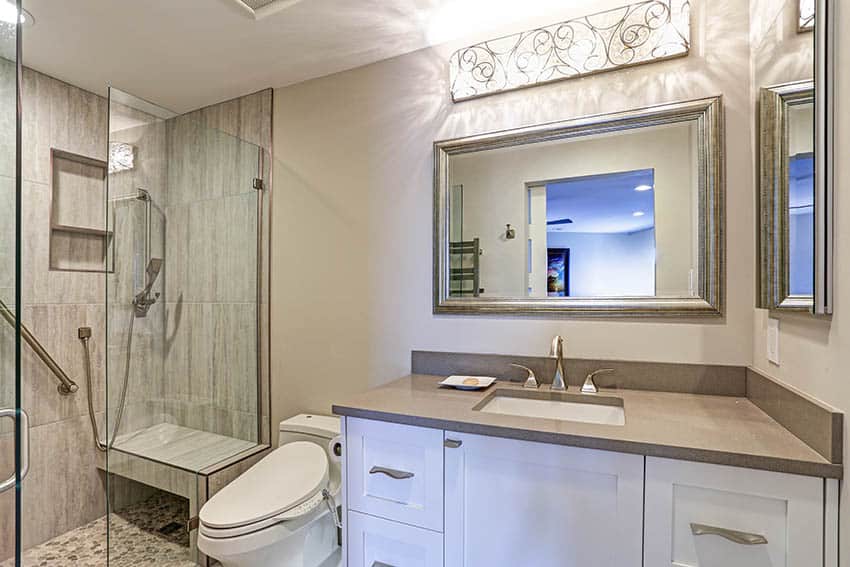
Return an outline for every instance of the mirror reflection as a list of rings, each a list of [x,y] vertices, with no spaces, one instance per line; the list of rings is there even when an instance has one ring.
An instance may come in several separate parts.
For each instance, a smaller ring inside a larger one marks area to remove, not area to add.
[[[761,280],[762,284],[761,307],[777,310],[810,310],[814,305],[816,232],[814,126],[814,89],[811,81],[801,81],[763,89],[761,95]]]
[[[787,157],[788,163],[788,197],[787,212],[789,220],[788,229],[788,256],[789,288],[790,294],[796,296],[813,296],[814,252],[814,202],[813,103],[804,103],[790,108],[788,114],[789,148]]]
[[[449,158],[450,297],[602,298],[607,297],[694,297],[699,276],[699,245],[700,182],[698,120],[687,121],[456,155]]]

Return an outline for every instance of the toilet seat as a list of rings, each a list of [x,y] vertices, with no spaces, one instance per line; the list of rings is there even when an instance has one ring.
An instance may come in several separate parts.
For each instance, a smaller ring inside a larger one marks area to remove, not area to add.
[[[326,452],[318,444],[298,440],[276,449],[215,495],[203,506],[199,515],[201,532],[211,538],[231,538],[261,530],[271,525],[300,518],[322,505],[325,499],[322,492],[329,485],[329,466]]]

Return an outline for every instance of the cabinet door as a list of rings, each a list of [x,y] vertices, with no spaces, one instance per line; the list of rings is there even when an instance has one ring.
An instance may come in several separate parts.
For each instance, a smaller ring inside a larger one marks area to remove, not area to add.
[[[354,512],[348,512],[349,536],[347,552],[348,567],[443,567],[443,536],[439,533]]]
[[[823,565],[824,479],[733,467],[655,458],[647,458],[646,470],[645,567],[818,567]]]
[[[540,567],[640,567],[642,556],[643,490],[643,456],[446,432],[445,467],[445,567],[485,567],[516,565]]]

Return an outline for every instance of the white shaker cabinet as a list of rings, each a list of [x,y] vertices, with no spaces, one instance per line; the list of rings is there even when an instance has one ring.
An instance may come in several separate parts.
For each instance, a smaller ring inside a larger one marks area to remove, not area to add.
[[[445,567],[533,566],[538,567],[641,567],[643,511],[643,456],[464,434],[446,432],[445,469]]]
[[[837,567],[838,480],[468,434],[346,417],[344,459],[346,567]]]
[[[646,464],[645,567],[815,567],[824,565],[825,503],[825,480],[820,478],[649,457]]]

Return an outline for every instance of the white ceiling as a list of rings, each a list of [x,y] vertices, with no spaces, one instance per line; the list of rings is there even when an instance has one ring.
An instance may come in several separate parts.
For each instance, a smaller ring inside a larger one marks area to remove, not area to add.
[[[655,226],[654,211],[654,190],[636,191],[637,186],[654,187],[654,169],[646,169],[625,172],[579,177],[548,184],[546,188],[546,217],[549,222],[567,218],[574,222],[568,224],[550,225],[546,228],[550,232],[605,233],[613,234],[638,232]],[[634,212],[642,212],[642,216],[634,216]]]
[[[463,40],[471,43],[513,32],[597,11],[598,0],[417,0],[302,0],[257,21],[233,0],[23,0],[24,6],[35,17],[35,25],[24,30],[24,64],[93,92],[105,93],[107,82],[179,113],[266,88],[282,86],[375,62],[435,44]]]

